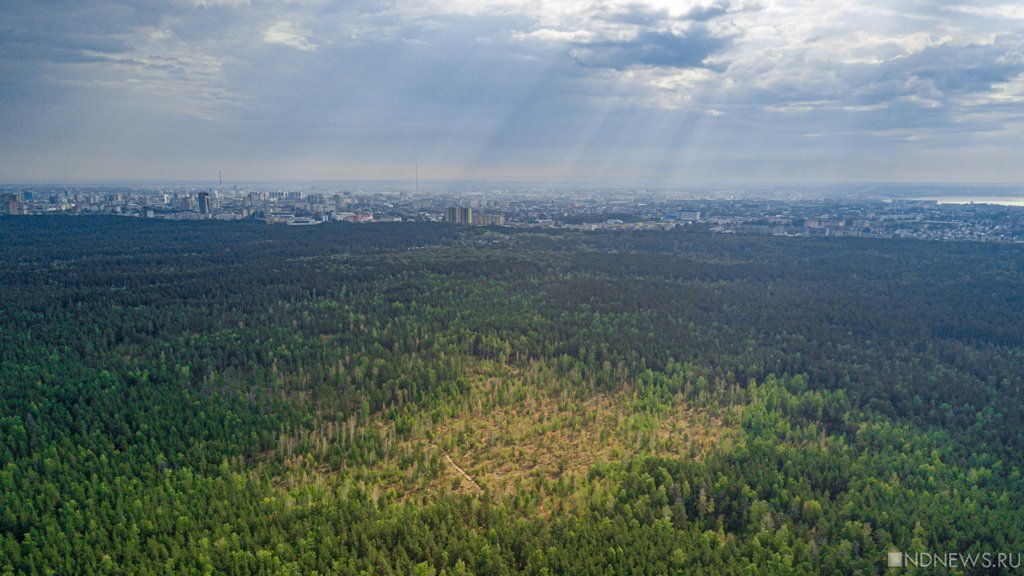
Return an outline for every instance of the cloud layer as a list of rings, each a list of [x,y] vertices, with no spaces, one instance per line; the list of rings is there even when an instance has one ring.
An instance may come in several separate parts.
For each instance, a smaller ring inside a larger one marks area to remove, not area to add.
[[[713,2],[473,0],[435,1],[218,0],[45,2],[13,0],[0,29],[0,179],[195,178],[221,170],[245,179],[403,178],[416,162],[429,178],[532,178],[664,180],[909,180],[1020,181],[1024,174],[1019,158],[1024,149],[1024,10],[1007,2],[839,0],[830,3],[727,0]]]

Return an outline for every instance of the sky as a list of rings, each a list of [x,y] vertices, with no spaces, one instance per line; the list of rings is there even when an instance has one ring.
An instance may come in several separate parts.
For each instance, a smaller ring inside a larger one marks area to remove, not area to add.
[[[412,179],[437,180],[564,180],[660,182],[1023,182],[1024,178],[1024,3],[999,0],[636,1],[456,0],[329,1],[325,0],[4,0],[0,25],[0,181],[215,179],[220,170],[226,180],[309,180]]]

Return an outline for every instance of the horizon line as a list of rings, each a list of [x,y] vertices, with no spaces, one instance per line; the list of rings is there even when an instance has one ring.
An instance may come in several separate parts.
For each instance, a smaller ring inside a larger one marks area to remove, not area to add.
[[[230,181],[226,184],[218,183],[218,179],[124,179],[108,178],[59,179],[18,179],[0,180],[0,187],[19,186],[144,186],[173,185],[220,188],[236,186],[271,185],[294,186],[358,184],[412,184],[416,182],[432,184],[525,184],[557,186],[575,186],[639,188],[659,187],[666,188],[709,188],[734,187],[747,188],[771,186],[813,187],[881,186],[939,186],[943,187],[972,186],[999,188],[1010,187],[1024,187],[1024,182],[1008,181],[857,180],[714,180],[692,181],[624,179],[542,179],[520,178],[496,179],[371,179],[367,178],[306,180],[296,179],[242,179]]]

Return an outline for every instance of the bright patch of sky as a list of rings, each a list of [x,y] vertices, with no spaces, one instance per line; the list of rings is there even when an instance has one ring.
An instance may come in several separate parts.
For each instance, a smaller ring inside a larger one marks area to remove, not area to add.
[[[1022,181],[1024,170],[1024,13],[1018,4],[985,0],[681,1],[393,0],[388,2],[308,0],[40,1],[8,0],[0,32],[0,180],[125,179],[196,179],[223,172],[240,180],[410,179],[417,163],[422,178],[620,180],[671,182],[730,181]]]

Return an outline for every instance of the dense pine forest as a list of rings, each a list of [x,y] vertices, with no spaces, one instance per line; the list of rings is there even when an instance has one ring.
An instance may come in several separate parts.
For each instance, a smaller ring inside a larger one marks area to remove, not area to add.
[[[379,574],[884,574],[887,551],[1024,553],[1024,247],[1001,244],[722,236],[696,230],[591,233],[470,228],[433,224],[274,226],[256,222],[165,222],[124,218],[39,216],[0,218],[0,574]]]

